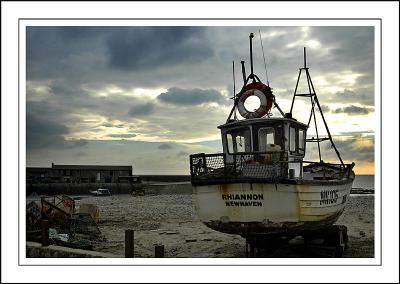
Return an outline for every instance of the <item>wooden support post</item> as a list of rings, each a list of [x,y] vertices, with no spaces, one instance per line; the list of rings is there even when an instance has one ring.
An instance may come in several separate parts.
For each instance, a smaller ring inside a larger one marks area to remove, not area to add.
[[[155,245],[155,258],[164,258],[164,245]]]
[[[253,235],[249,235],[251,236],[246,236],[246,257],[251,258],[255,257],[255,251],[257,240],[256,242],[256,237]]]
[[[48,246],[49,244],[49,221],[47,220],[42,220],[41,222],[42,238],[42,246]]]
[[[289,169],[289,179],[295,179],[295,169]]]
[[[130,229],[126,230],[125,231],[125,257],[128,258],[134,258],[134,231]]]
[[[252,258],[256,257],[255,256],[254,244],[250,244],[250,257]]]

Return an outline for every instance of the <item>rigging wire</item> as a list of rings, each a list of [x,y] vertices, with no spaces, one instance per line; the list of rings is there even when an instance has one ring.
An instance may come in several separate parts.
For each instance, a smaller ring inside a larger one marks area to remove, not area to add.
[[[262,51],[264,63],[265,70],[267,82],[267,86],[269,87],[269,81],[268,76],[266,63],[264,51],[263,47],[263,43],[262,41],[260,29],[259,30],[259,34],[260,40]]]
[[[233,73],[233,94],[234,106],[236,102],[236,92],[235,88],[236,90],[235,81],[235,66],[234,61],[232,61]],[[234,114],[234,120],[237,120],[236,108],[235,107]]]

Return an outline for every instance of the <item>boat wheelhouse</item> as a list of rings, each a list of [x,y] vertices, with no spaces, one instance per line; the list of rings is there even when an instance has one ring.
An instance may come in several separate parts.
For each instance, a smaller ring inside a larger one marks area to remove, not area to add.
[[[220,126],[222,136],[223,150],[227,157],[227,162],[232,162],[235,155],[246,153],[251,153],[253,156],[253,161],[256,165],[260,165],[264,164],[273,166],[273,161],[284,160],[290,161],[288,169],[282,164],[279,168],[283,170],[279,172],[272,172],[266,171],[265,174],[270,174],[269,178],[281,177],[285,175],[286,170],[291,169],[295,170],[296,175],[301,177],[302,162],[305,154],[307,125],[299,122],[293,119],[283,118],[270,118],[266,119],[252,119],[233,122]]]

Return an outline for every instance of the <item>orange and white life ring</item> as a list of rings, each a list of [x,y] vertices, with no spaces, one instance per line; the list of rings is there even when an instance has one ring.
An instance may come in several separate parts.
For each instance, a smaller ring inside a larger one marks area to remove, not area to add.
[[[239,112],[241,116],[247,119],[252,118],[260,118],[267,114],[270,109],[271,109],[272,105],[272,94],[271,89],[267,86],[259,82],[255,83],[252,83],[244,87],[240,96],[237,103],[237,107]],[[258,97],[260,101],[260,105],[258,109],[254,111],[250,111],[245,108],[244,103],[248,97],[253,96]]]

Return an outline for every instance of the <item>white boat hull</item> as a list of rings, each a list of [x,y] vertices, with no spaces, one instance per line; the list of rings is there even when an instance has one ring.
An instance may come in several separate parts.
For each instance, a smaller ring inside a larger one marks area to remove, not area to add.
[[[303,182],[295,184],[255,183],[241,183],[194,186],[195,205],[199,218],[209,227],[222,232],[244,235],[250,231],[262,233],[287,232],[294,232],[316,230],[331,225],[339,218],[345,207],[352,184],[352,179],[342,182]]]

